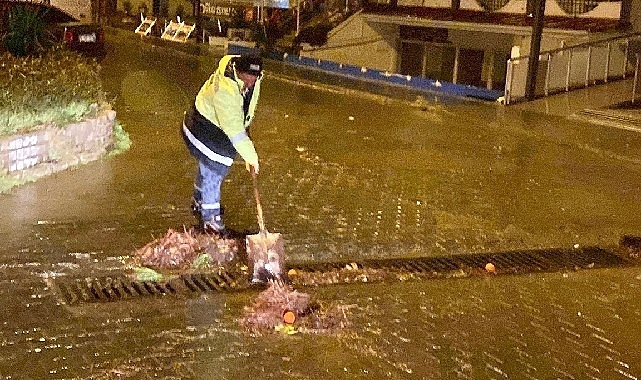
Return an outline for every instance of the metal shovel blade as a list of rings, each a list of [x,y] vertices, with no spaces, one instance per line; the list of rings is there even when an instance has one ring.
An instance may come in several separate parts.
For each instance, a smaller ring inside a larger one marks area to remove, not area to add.
[[[257,283],[264,283],[271,279],[276,280],[280,280],[284,279],[284,239],[280,233],[273,233],[263,230],[260,233],[246,236],[246,246],[249,270],[252,275],[252,282]]]

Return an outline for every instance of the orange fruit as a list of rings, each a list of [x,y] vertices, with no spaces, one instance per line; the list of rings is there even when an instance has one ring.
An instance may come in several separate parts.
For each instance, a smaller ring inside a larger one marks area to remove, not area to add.
[[[290,311],[286,311],[283,316],[283,319],[284,323],[288,324],[292,324],[295,322],[296,318],[296,316],[294,312]]]

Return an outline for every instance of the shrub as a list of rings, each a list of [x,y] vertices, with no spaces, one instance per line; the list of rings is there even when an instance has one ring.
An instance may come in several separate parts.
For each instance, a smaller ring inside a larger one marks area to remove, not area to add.
[[[143,15],[146,16],[148,12],[148,7],[146,3],[145,2],[141,2],[138,7],[138,12]]]
[[[103,90],[99,76],[100,67],[95,60],[91,60],[76,53],[55,48],[39,57],[15,57],[8,53],[0,54],[0,135],[6,135],[29,130],[39,125],[47,123],[61,125],[80,120],[106,104],[106,96]]]
[[[161,3],[159,11],[160,16],[165,17],[169,16],[169,4],[166,2],[162,2],[164,3]]]
[[[127,0],[123,2],[123,9],[128,16],[132,14],[131,13],[133,9],[132,3],[128,0]]]
[[[25,6],[17,6],[11,12],[9,16],[7,28],[7,33],[5,37],[5,46],[9,52],[15,55],[20,56],[32,55],[43,51],[45,25],[43,17],[45,16],[36,10],[28,8]]]
[[[177,17],[184,18],[185,12],[184,6],[183,4],[179,4],[176,8],[175,13]]]

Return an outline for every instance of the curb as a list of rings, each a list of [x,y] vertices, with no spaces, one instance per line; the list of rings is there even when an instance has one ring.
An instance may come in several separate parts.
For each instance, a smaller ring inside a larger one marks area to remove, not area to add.
[[[62,128],[52,124],[42,125],[28,132],[11,135],[0,138],[0,175],[12,179],[12,183],[4,186],[0,185],[0,192],[4,192],[15,185],[34,180],[66,169],[72,166],[97,160],[112,149],[115,143],[113,131],[116,120],[116,112],[110,109],[101,111],[97,116],[69,124]]]

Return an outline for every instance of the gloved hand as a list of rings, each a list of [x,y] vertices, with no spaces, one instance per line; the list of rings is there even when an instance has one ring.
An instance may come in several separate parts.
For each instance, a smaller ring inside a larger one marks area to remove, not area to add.
[[[251,165],[250,163],[246,162],[246,170],[251,173],[253,169],[253,172],[256,174],[260,173],[259,172],[259,166],[257,162],[256,165]]]

